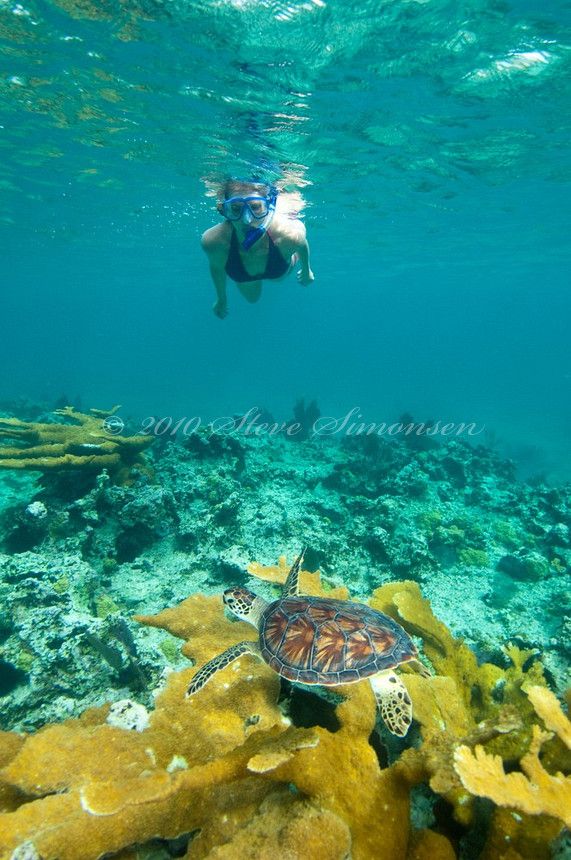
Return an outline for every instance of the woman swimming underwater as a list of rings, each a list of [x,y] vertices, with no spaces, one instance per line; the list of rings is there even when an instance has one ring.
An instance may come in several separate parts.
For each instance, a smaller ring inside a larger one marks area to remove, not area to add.
[[[298,281],[305,287],[315,280],[310,267],[310,257],[305,228],[300,219],[277,211],[278,190],[273,186],[259,182],[230,179],[222,187],[217,208],[226,220],[209,229],[202,235],[201,243],[209,261],[211,277],[216,291],[216,300],[213,307],[214,314],[222,320],[227,314],[227,277],[231,278],[247,301],[256,302],[260,298],[263,280],[279,280],[289,273],[299,262]]]

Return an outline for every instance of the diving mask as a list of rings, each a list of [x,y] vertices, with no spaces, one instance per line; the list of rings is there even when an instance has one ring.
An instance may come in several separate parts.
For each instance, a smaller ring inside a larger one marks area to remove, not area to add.
[[[229,198],[222,203],[223,213],[227,220],[232,221],[236,221],[240,220],[247,225],[251,224],[253,220],[262,220],[267,216],[275,201],[270,197],[264,197],[260,195],[251,195],[244,197],[237,196]]]
[[[247,250],[255,244],[266,232],[272,220],[276,207],[278,192],[274,186],[269,186],[269,193],[265,196],[258,194],[230,197],[222,202],[222,212],[229,222],[241,220],[244,225],[248,227],[247,233],[241,243],[243,249]],[[258,222],[257,226],[250,226],[254,220]]]

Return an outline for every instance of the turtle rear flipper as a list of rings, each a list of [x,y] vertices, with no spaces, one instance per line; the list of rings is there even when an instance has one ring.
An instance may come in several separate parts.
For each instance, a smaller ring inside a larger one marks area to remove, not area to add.
[[[293,596],[297,595],[299,592],[299,575],[301,566],[307,547],[303,547],[290,570],[283,588],[282,597]]]
[[[405,736],[412,721],[412,703],[405,686],[401,679],[392,671],[385,671],[373,676],[370,681],[383,721],[391,733],[401,737]]]

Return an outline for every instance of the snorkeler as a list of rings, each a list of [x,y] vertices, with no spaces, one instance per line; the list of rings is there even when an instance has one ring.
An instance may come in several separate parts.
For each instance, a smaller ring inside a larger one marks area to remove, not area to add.
[[[227,314],[226,278],[231,278],[248,302],[256,302],[260,298],[263,280],[277,280],[287,275],[299,263],[297,278],[301,285],[308,286],[314,279],[309,260],[309,249],[304,225],[297,217],[278,211],[278,192],[275,187],[263,183],[230,179],[223,186],[217,208],[226,220],[209,229],[202,235],[201,244],[208,257],[211,276],[217,295],[212,311],[222,320]]]

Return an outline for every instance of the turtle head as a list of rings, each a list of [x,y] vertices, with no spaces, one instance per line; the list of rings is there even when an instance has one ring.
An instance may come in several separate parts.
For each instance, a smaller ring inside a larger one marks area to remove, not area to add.
[[[247,589],[242,587],[234,587],[224,591],[223,596],[223,600],[226,607],[238,618],[248,622],[257,627],[260,616],[266,605],[264,601],[254,593]]]

